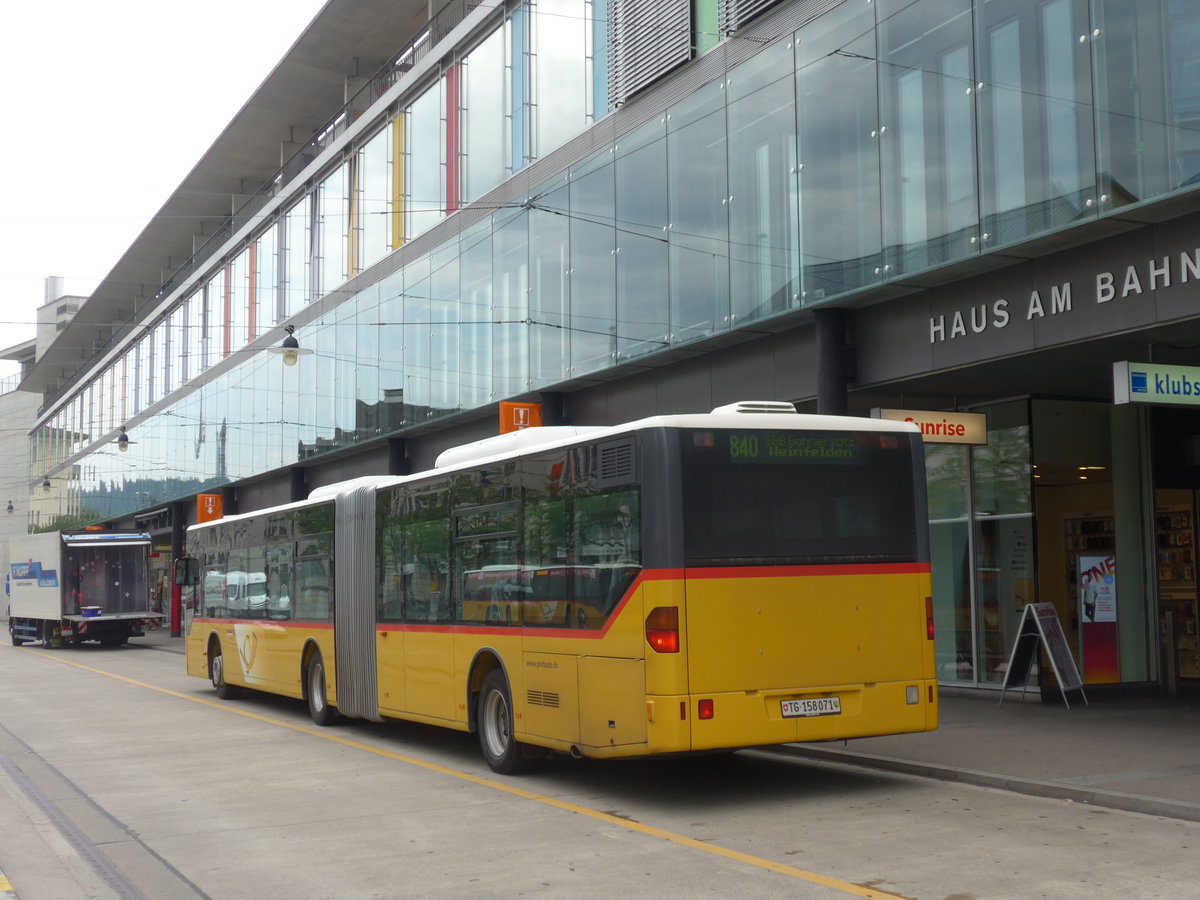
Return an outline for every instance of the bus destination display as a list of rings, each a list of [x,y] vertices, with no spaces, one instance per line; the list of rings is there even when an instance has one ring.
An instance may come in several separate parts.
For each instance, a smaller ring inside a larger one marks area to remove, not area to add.
[[[861,447],[854,437],[843,433],[831,433],[827,435],[812,432],[758,431],[745,432],[735,431],[728,433],[728,448],[731,462],[742,464],[801,463],[852,464],[860,460]]]

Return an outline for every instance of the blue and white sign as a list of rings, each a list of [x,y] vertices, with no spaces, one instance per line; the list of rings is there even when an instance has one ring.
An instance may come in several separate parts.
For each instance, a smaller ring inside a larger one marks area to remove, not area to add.
[[[1114,404],[1134,403],[1185,406],[1200,406],[1200,367],[1162,365],[1122,361],[1113,363],[1114,381]]]

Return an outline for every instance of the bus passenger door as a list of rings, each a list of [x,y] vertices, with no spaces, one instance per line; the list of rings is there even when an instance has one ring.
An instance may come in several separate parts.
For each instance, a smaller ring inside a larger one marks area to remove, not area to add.
[[[381,709],[402,713],[406,708],[405,673],[405,632],[399,628],[383,624],[376,628],[377,692]]]

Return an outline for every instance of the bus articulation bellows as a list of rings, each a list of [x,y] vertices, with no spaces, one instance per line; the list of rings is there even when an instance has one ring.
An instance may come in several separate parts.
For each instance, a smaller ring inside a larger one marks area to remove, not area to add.
[[[615,427],[529,429],[444,452],[432,470],[408,476],[368,477],[317,490],[305,501],[192,526],[178,577],[191,588],[184,602],[188,672],[210,680],[223,699],[247,688],[304,699],[315,722],[326,725],[337,716],[405,719],[476,732],[490,768],[510,774],[553,752],[590,757],[630,757],[932,730],[937,721],[924,468],[919,430],[904,422],[797,414],[791,404],[756,402],[722,407],[709,414],[659,416]]]

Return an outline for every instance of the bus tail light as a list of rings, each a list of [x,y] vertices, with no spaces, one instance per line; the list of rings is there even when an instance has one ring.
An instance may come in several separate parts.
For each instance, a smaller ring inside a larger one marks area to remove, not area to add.
[[[698,701],[697,714],[699,720],[711,720],[714,716],[714,701],[711,699],[702,699]]]
[[[934,640],[935,636],[935,629],[933,613],[933,606],[932,597],[928,595],[925,599],[926,627],[927,631],[927,639]]]
[[[645,632],[647,642],[654,651],[660,653],[679,653],[678,607],[656,607],[649,614],[645,623]]]

